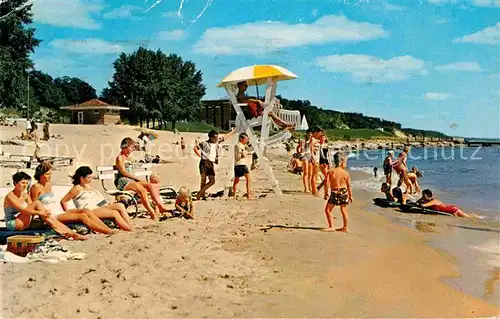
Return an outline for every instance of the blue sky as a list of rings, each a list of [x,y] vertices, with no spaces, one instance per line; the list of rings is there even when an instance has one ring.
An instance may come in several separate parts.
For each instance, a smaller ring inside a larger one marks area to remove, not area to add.
[[[37,68],[54,76],[76,76],[90,83],[100,92],[107,84],[113,73],[112,63],[121,51],[132,52],[140,45],[167,53],[177,53],[185,59],[192,60],[203,73],[208,99],[224,97],[226,92],[215,85],[228,73],[240,67],[255,64],[278,64],[299,75],[299,79],[279,83],[278,93],[289,99],[306,99],[323,108],[362,113],[402,123],[404,127],[438,130],[453,135],[489,137],[500,137],[500,0],[417,0],[395,1],[371,0],[163,0],[34,0],[34,18],[38,37],[43,40],[33,57]]]

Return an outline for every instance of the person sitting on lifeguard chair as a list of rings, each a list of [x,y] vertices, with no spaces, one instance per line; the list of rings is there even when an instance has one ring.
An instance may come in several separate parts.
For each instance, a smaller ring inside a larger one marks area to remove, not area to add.
[[[262,116],[264,108],[264,102],[254,97],[250,97],[245,94],[245,92],[248,87],[247,81],[243,81],[238,83],[237,82],[238,92],[236,96],[238,103],[246,103],[248,108],[248,113],[253,117],[251,118],[256,118]],[[290,131],[295,129],[295,124],[291,124],[283,121],[275,114],[271,111],[268,115],[273,121],[280,129],[284,129]]]

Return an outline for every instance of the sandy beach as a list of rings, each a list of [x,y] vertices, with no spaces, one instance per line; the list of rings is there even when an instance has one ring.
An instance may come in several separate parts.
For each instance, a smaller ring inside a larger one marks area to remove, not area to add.
[[[284,147],[270,149],[270,160],[284,193],[282,201],[277,199],[260,170],[252,171],[253,185],[258,200],[213,199],[195,202],[196,219],[192,220],[172,219],[157,223],[141,218],[134,219],[134,231],[110,236],[94,235],[86,242],[63,241],[72,251],[87,253],[84,260],[58,263],[1,264],[2,284],[2,318],[67,318],[240,317],[485,317],[499,315],[500,307],[484,299],[463,292],[465,288],[448,282],[462,275],[457,258],[428,243],[428,234],[392,222],[385,216],[367,210],[375,194],[354,188],[354,202],[350,207],[350,233],[324,233],[317,230],[327,225],[323,211],[324,200],[303,194],[300,177],[286,172],[287,159]],[[130,126],[51,125],[51,134],[60,134],[64,139],[52,139],[42,145],[41,155],[75,156],[74,167],[54,171],[53,182],[59,184],[69,184],[68,174],[81,165],[95,166],[113,164],[121,138],[138,136]],[[199,187],[198,160],[191,154],[180,156],[179,136],[169,132],[159,132],[160,138],[153,142],[152,152],[170,162],[153,167],[164,185],[185,186],[195,190]],[[33,142],[20,141],[24,146],[2,145],[3,153],[33,154]],[[224,159],[217,171],[217,182],[211,192],[223,189],[229,162]],[[0,140],[7,141],[20,133],[20,129],[0,127]],[[1,186],[7,185],[15,168],[0,168]],[[182,133],[189,146],[198,137],[205,140],[206,134]],[[361,172],[351,172],[352,179],[359,181],[367,177]],[[341,226],[340,213],[336,211],[336,225]],[[93,186],[102,190],[99,180],[94,180]],[[32,175],[33,170],[23,170]]]

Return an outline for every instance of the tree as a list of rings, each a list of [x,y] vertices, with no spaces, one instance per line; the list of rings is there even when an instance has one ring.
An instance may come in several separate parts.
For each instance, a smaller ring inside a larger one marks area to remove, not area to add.
[[[0,97],[0,105],[7,107],[14,107],[18,108],[27,103],[27,81],[28,69],[34,66],[30,58],[30,54],[34,52],[34,48],[39,45],[40,41],[33,36],[36,29],[25,27],[33,22],[31,10],[32,5],[29,0],[11,0],[7,1],[0,1]]]
[[[49,75],[40,71],[31,71],[30,74],[30,91],[33,91],[38,105],[48,107],[54,109],[59,109],[59,107],[63,106],[68,104],[66,97],[61,87],[57,86],[54,82],[53,78]]]
[[[195,64],[190,61],[184,62],[181,57],[174,54],[166,55],[160,50],[155,52],[141,47],[136,51],[129,55],[122,53],[114,63],[115,72],[108,88],[104,89],[102,93],[104,99],[111,102],[130,107],[129,120],[133,123],[138,121],[142,123],[143,119],[155,118],[161,121],[166,120],[171,122],[174,130],[176,121],[195,118],[199,112],[200,101],[205,93],[205,87],[202,83],[202,73],[196,70]]]
[[[86,82],[82,80],[77,78],[64,76],[64,77],[55,79],[54,83],[56,87],[60,88],[65,97],[67,103],[72,104],[78,104],[93,99],[97,97],[95,89],[91,85]]]

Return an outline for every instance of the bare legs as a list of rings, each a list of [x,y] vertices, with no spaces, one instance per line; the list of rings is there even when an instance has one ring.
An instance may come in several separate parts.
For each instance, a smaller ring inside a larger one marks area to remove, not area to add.
[[[129,190],[134,192],[138,194],[140,196],[142,203],[150,215],[151,219],[155,221],[159,220],[156,214],[149,201],[147,189],[140,184],[142,183],[134,182],[129,182],[125,188],[125,190]]]
[[[311,188],[310,181],[310,164],[309,160],[305,159],[303,161],[303,172],[302,176],[304,188],[304,192],[309,192]]]
[[[103,223],[92,211],[81,209],[74,209],[64,212],[66,213],[61,214],[56,217],[61,223],[80,222],[86,225],[92,231],[101,233],[106,234],[112,234],[116,232],[112,230]]]
[[[244,175],[246,182],[247,199],[252,199],[251,192],[251,182],[249,173]],[[233,198],[236,199],[237,197],[237,187],[240,179],[239,177],[235,177],[234,179],[233,186],[232,191],[233,189]]]
[[[204,174],[202,174],[201,178],[202,178],[201,182],[201,186],[200,190],[196,196],[197,201],[198,200],[205,197],[206,190],[207,190],[212,186],[215,184],[215,176],[208,176],[208,183],[206,182],[206,178],[207,176]]]
[[[131,225],[126,222],[118,211],[110,208],[109,206],[103,206],[105,207],[100,207],[92,211],[95,215],[96,216],[101,219],[109,218],[113,218],[116,222],[119,228],[125,231],[131,231],[132,229]],[[119,205],[123,206],[123,204],[116,204]]]
[[[324,199],[327,200],[328,200],[329,196],[329,187],[328,170],[328,165],[326,164],[321,164],[320,167],[320,169],[324,177],[323,184],[322,182],[324,189]]]
[[[347,232],[348,221],[349,219],[348,215],[347,206],[345,205],[341,205],[340,208],[342,216],[343,222],[343,227],[341,228],[335,229],[333,226],[333,221],[332,212],[335,207],[336,206],[328,203],[325,207],[325,214],[327,219],[328,227],[323,229],[322,230],[322,231],[329,232],[333,232],[338,231]]]
[[[151,196],[151,198],[153,201],[159,208],[162,213],[168,210],[168,209],[163,202],[160,195],[159,190],[160,184],[154,183],[155,184],[150,183],[143,182],[139,183],[148,191]]]
[[[41,217],[44,222],[48,225],[55,231],[64,237],[68,237],[72,238],[76,240],[85,240],[88,238],[81,235],[70,229],[64,224],[53,217]],[[32,215],[20,213],[16,220],[16,230],[24,230],[29,228],[32,219]],[[37,200],[31,203],[28,207],[38,210],[42,211],[46,211],[46,210],[42,203]]]
[[[319,165],[315,163],[311,163],[313,164],[310,164],[310,188],[313,196],[318,196],[317,193],[318,193],[316,179],[317,181],[317,176],[319,169]]]

